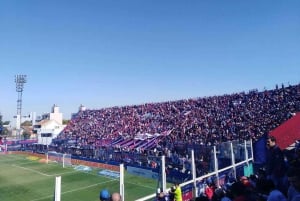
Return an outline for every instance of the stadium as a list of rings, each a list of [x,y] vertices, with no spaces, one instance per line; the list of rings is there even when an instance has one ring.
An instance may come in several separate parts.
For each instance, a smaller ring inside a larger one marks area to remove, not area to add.
[[[139,200],[159,200],[160,192],[165,197],[170,197],[173,184],[179,183],[182,191],[182,197],[184,201],[196,200],[203,196],[207,198],[206,189],[212,186],[216,189],[225,189],[233,183],[241,183],[241,179],[246,177],[248,183],[241,188],[248,188],[252,183],[257,181],[254,192],[265,193],[258,184],[259,173],[267,173],[266,165],[270,163],[268,154],[267,143],[271,135],[275,137],[277,145],[284,155],[285,165],[284,176],[291,167],[299,167],[300,113],[300,84],[276,86],[269,90],[254,90],[208,97],[190,98],[180,100],[136,105],[119,106],[100,109],[88,109],[81,106],[78,112],[75,112],[68,124],[61,127],[53,123],[53,118],[60,118],[58,109],[55,104],[50,115],[45,117],[52,123],[46,125],[61,128],[60,132],[52,132],[50,128],[43,129],[40,123],[33,122],[38,135],[36,139],[13,140],[8,136],[1,138],[1,145],[0,166],[6,173],[0,173],[1,182],[0,199],[4,201],[15,200],[26,200],[37,201],[57,199],[66,200],[98,200],[99,189],[107,189],[111,192],[120,192],[124,200],[130,201]],[[276,186],[286,194],[290,184],[286,183],[281,186]],[[55,180],[60,175],[61,180],[57,185]],[[17,189],[12,194],[11,188]]]
[[[0,2],[0,75],[0,201],[204,201],[299,201],[300,193],[300,79],[300,25],[300,1],[236,1],[128,0],[124,1],[82,0],[5,0]]]

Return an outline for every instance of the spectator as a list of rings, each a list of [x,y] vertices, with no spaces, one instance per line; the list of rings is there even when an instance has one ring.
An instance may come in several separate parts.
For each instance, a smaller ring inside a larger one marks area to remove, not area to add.
[[[287,172],[288,182],[289,180],[290,185],[288,189],[287,197],[288,195],[288,201],[300,201],[300,168],[298,167],[290,167]]]
[[[200,196],[196,198],[195,197],[195,201],[209,201],[207,197],[203,195]]]
[[[121,201],[122,199],[122,198],[120,194],[121,193],[114,192],[116,193],[112,193],[111,197],[111,201]]]
[[[211,200],[214,201],[221,201],[222,199],[225,200],[225,194],[224,189],[220,188],[216,188],[213,195]]]
[[[111,197],[110,198],[110,194],[108,190],[106,189],[104,189],[100,191],[100,196],[99,194],[100,201],[109,201]]]
[[[246,192],[245,192],[246,190],[244,185],[239,181],[232,184],[231,188],[231,192],[233,197],[233,201],[247,201]]]
[[[170,201],[174,201],[175,199],[175,190],[176,190],[175,186],[172,186],[170,191],[169,192],[169,199]]]
[[[157,194],[157,198],[156,201],[167,201],[167,197],[164,192],[160,192]]]
[[[282,151],[276,143],[276,138],[273,136],[269,136],[267,140],[267,149],[268,147],[266,166],[266,171],[267,179],[271,179],[274,183],[275,187],[283,192],[284,188],[283,184],[285,173],[285,165],[284,156]]]
[[[273,181],[271,180],[266,180],[265,187],[268,195],[267,200],[268,201],[287,201],[287,200],[283,193],[277,189],[276,188]]]
[[[207,198],[211,201],[214,195],[215,189],[216,189],[215,186],[213,182],[209,182],[205,189],[205,194]]]
[[[175,183],[174,199],[174,201],[182,201],[182,193],[181,188],[179,184],[180,183]]]

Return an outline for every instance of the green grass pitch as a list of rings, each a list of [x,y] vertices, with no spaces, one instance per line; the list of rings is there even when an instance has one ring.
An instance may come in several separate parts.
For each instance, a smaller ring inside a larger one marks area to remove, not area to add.
[[[30,156],[9,154],[7,155],[0,155],[0,201],[53,201],[55,184],[55,179],[57,176],[61,176],[61,201],[99,201],[99,194],[100,190],[105,188],[112,192],[119,192],[119,179],[115,179],[98,175],[99,169],[93,169],[93,171],[88,173],[77,171],[70,167],[63,168],[62,164],[54,163],[41,163],[38,158]],[[127,174],[125,170],[124,182],[125,190],[125,201],[132,201],[156,192],[157,185],[157,181]]]

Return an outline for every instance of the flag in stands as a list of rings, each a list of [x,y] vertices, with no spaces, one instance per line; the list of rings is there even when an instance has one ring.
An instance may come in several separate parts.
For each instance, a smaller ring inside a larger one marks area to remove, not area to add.
[[[169,129],[171,130],[167,130],[161,133],[162,135],[166,136],[170,134],[173,130],[174,129]]]

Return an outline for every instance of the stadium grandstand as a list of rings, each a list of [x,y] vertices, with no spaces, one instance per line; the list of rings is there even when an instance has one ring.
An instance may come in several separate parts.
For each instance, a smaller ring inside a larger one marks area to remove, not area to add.
[[[166,156],[167,182],[183,182],[190,179],[192,168],[189,154],[192,149],[195,153],[195,160],[197,177],[207,174],[213,170],[212,157],[212,146],[223,147],[228,142],[233,142],[237,145],[252,140],[254,144],[254,159],[256,167],[261,167],[265,162],[265,145],[258,144],[268,135],[273,132],[279,140],[286,134],[290,137],[278,141],[281,148],[285,149],[300,139],[299,129],[291,129],[300,124],[300,84],[295,85],[281,86],[276,85],[274,89],[261,91],[255,90],[218,96],[191,98],[182,100],[107,108],[90,110],[85,108],[74,115],[68,124],[63,130],[47,147],[34,144],[25,144],[22,149],[36,152],[47,151],[70,154],[74,158],[113,164],[124,164],[128,166],[154,170],[159,173],[160,156]],[[225,155],[229,153],[220,149],[219,151],[223,158],[220,162],[221,168],[230,165],[230,161]],[[244,159],[243,146],[235,152],[237,161]]]
[[[188,147],[197,146],[211,146],[224,142],[237,139],[242,141],[251,139],[255,141],[265,134],[267,134],[295,115],[300,109],[300,85],[295,85],[277,87],[273,90],[259,91],[255,90],[228,95],[188,99],[169,102],[155,103],[150,103],[139,105],[107,108],[96,110],[84,110],[79,112],[70,122],[57,138],[52,143],[52,147],[57,151],[70,152],[76,155],[92,158],[96,158],[100,159],[106,156],[107,151],[124,151],[137,154],[144,153],[156,155],[162,154],[167,155],[174,153],[183,158]],[[121,162],[125,162],[119,156],[112,159]],[[199,160],[205,158],[206,154],[200,154]],[[124,160],[130,160],[135,161],[131,157]]]

